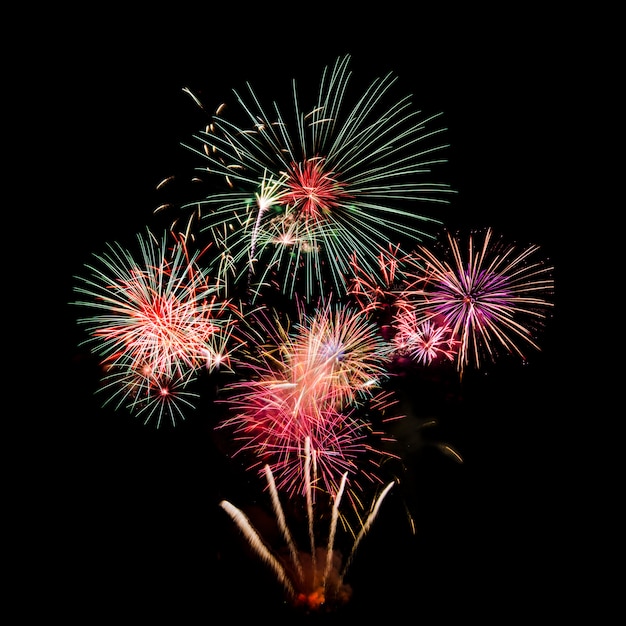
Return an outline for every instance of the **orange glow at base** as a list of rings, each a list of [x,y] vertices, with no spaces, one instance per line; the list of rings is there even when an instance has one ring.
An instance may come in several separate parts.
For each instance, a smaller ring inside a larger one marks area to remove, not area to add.
[[[296,606],[305,606],[310,609],[316,609],[325,603],[325,596],[323,588],[319,587],[314,591],[308,594],[303,593],[299,593],[296,599]]]

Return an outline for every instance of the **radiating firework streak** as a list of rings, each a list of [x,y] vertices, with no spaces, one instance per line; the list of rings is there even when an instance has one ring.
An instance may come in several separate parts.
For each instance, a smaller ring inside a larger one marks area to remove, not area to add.
[[[305,436],[305,442],[304,479],[305,491],[307,514],[311,553],[312,567],[313,572],[316,572],[316,560],[315,547],[314,530],[313,507],[313,494],[311,476],[311,469],[312,455],[317,452],[311,450],[311,437]]]
[[[325,587],[331,570],[333,558],[334,544],[338,520],[339,520],[339,506],[344,492],[347,479],[347,473],[343,473],[337,493],[333,499],[333,503],[331,515],[330,529],[326,554],[326,562],[322,582],[323,586]]]
[[[282,175],[278,180],[274,180],[264,172],[259,192],[255,194],[256,200],[256,205],[258,209],[256,220],[252,231],[249,262],[250,270],[252,270],[255,261],[257,242],[261,228],[262,219],[267,211],[273,206],[282,203],[287,193],[285,183],[286,179],[286,175]]]
[[[166,233],[160,241],[148,230],[146,235],[137,235],[140,252],[139,260],[119,244],[109,244],[108,251],[101,255],[94,255],[99,263],[86,266],[90,273],[89,277],[79,276],[74,290],[84,298],[73,303],[97,312],[89,317],[79,318],[78,323],[86,328],[88,337],[83,343],[102,359],[102,366],[106,372],[105,387],[118,402],[117,409],[124,403],[133,412],[140,412],[149,419],[155,415],[169,414],[171,418],[182,417],[181,405],[191,406],[194,395],[184,392],[192,373],[203,367],[210,371],[229,368],[232,333],[239,311],[220,296],[219,286],[199,264],[200,252],[190,255],[184,239],[175,237],[170,244]]]
[[[348,474],[343,475],[338,489],[333,498],[333,504],[323,569],[318,568],[316,554],[317,550],[315,536],[315,512],[311,493],[312,483],[310,475],[311,461],[310,441],[306,440],[304,446],[306,456],[305,465],[307,476],[306,481],[307,487],[306,502],[310,547],[310,571],[303,571],[302,561],[285,520],[285,515],[280,501],[271,470],[267,464],[264,468],[278,525],[285,540],[295,572],[295,575],[265,542],[242,511],[226,500],[221,500],[220,505],[237,525],[250,546],[260,559],[269,566],[282,586],[288,600],[296,606],[303,606],[307,609],[320,609],[333,610],[337,604],[347,602],[351,593],[350,587],[343,582],[360,544],[369,531],[377,516],[382,502],[393,486],[393,482],[388,483],[376,499],[354,542],[349,555],[341,571],[337,565],[341,565],[340,555],[333,549],[339,517],[339,509]]]
[[[535,258],[540,246],[530,245],[518,251],[515,246],[493,238],[493,230],[489,228],[484,231],[482,243],[475,241],[475,233],[469,235],[466,255],[462,251],[460,238],[447,232],[448,247],[441,254],[423,246],[418,246],[414,258],[415,271],[405,293],[421,319],[441,318],[452,330],[454,338],[460,341],[456,361],[461,376],[466,365],[471,364],[480,367],[483,354],[495,361],[499,347],[524,358],[523,345],[541,350],[533,335],[545,322],[547,311],[554,305],[550,298],[554,290],[553,267],[540,258]]]
[[[379,249],[387,245],[390,236],[421,240],[434,237],[422,227],[442,222],[414,209],[421,202],[445,203],[449,185],[423,182],[434,166],[445,161],[437,155],[447,146],[433,141],[444,129],[428,129],[438,114],[426,119],[413,109],[409,97],[386,103],[396,79],[392,74],[374,80],[352,107],[348,108],[349,56],[345,56],[323,71],[316,103],[307,111],[301,107],[295,81],[292,88],[294,117],[290,124],[275,101],[269,112],[248,83],[249,102],[234,92],[245,121],[240,125],[223,117],[221,105],[204,132],[195,137],[199,144],[186,146],[204,159],[204,167],[197,169],[223,177],[229,188],[185,206],[202,209],[203,229],[210,232],[216,244],[215,263],[218,277],[240,283],[249,280],[255,298],[265,284],[278,277],[286,294],[298,292],[307,299],[330,288],[343,296],[351,269],[348,259],[355,253],[365,269],[375,268]]]
[[[280,501],[274,478],[269,465],[265,465],[264,470],[270,493],[272,502],[272,506],[274,510],[279,528],[285,540],[294,566],[300,583],[304,582],[304,576],[301,563],[298,554],[297,548],[285,519],[285,515],[282,507]],[[308,449],[310,450],[310,444]]]
[[[369,531],[378,513],[383,500],[392,487],[394,483],[390,481],[377,498],[372,509],[369,514],[365,522],[362,526],[356,538],[352,549],[341,573],[341,580],[345,576],[352,562],[357,549],[365,536]]]
[[[311,316],[301,312],[299,321],[288,331],[277,323],[274,327],[258,313],[259,325],[275,341],[274,345],[251,337],[249,343],[258,347],[258,355],[240,364],[251,372],[249,376],[224,385],[219,402],[228,406],[228,414],[216,427],[234,432],[233,453],[251,457],[250,470],[269,463],[277,479],[279,488],[293,494],[309,493],[303,478],[310,474],[303,466],[302,442],[310,439],[312,468],[316,486],[330,492],[336,491],[340,475],[347,471],[353,479],[358,473],[369,481],[377,482],[375,458],[396,458],[390,451],[373,445],[374,439],[384,442],[384,434],[375,430],[370,419],[365,419],[362,414],[380,415],[382,423],[402,418],[391,411],[397,400],[392,394],[381,388],[391,348],[379,335],[376,327],[362,315],[340,305],[334,306],[329,303]],[[370,459],[364,468],[359,465],[360,458]],[[356,495],[349,496],[358,511]]]
[[[224,509],[243,532],[250,545],[260,558],[271,567],[277,578],[283,586],[289,597],[295,597],[295,590],[287,575],[286,571],[280,562],[267,547],[257,532],[252,526],[246,515],[239,509],[226,500],[222,500],[219,505]]]

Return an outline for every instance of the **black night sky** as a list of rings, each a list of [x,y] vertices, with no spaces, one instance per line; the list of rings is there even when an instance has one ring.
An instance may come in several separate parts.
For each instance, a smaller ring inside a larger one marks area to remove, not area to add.
[[[315,623],[341,623],[348,619],[391,619],[426,624],[479,622],[505,624],[543,616],[547,621],[585,601],[555,586],[574,561],[568,541],[574,452],[566,443],[570,422],[564,398],[579,377],[565,341],[567,291],[573,283],[564,244],[568,174],[562,164],[569,149],[564,111],[574,90],[571,78],[578,53],[565,36],[555,41],[556,18],[473,16],[455,21],[413,13],[386,19],[372,12],[365,23],[325,19],[326,8],[315,7],[288,27],[266,14],[277,9],[241,7],[237,17],[202,11],[181,21],[162,19],[131,24],[109,14],[96,30],[97,17],[74,29],[64,27],[37,61],[34,123],[36,148],[32,155],[46,183],[41,198],[43,242],[38,249],[42,296],[55,312],[54,330],[46,331],[42,366],[49,390],[34,398],[43,408],[30,435],[29,457],[39,470],[29,493],[34,556],[23,579],[34,604],[24,607],[25,615],[43,610],[66,625],[125,620],[141,624],[160,620],[175,625],[210,623],[215,619],[279,620],[293,618],[272,575],[246,548],[233,524],[216,504],[223,498],[248,507],[261,528],[272,529],[269,502],[242,468],[223,456],[207,405],[174,428],[144,426],[127,414],[100,407],[97,364],[78,343],[83,337],[77,327],[73,277],[112,240],[132,244],[141,229],[166,223],[153,210],[167,198],[155,188],[164,177],[190,178],[197,161],[182,145],[208,120],[182,89],[189,88],[212,108],[248,82],[265,98],[290,103],[292,78],[304,89],[315,88],[324,67],[351,53],[354,78],[364,84],[389,71],[398,76],[397,91],[425,113],[440,113],[450,147],[437,177],[457,191],[439,217],[451,228],[491,227],[511,240],[537,244],[555,267],[555,309],[540,340],[542,352],[530,353],[526,366],[512,359],[470,374],[461,386],[453,376],[435,382],[420,379],[412,390],[420,399],[412,424],[434,416],[436,427],[399,431],[407,470],[400,489],[392,491],[351,567],[351,603],[334,613],[305,617]],[[465,459],[461,465],[435,448],[436,441],[451,444]],[[170,187],[170,195],[189,193],[188,185]],[[406,511],[415,519],[416,533],[412,535]]]

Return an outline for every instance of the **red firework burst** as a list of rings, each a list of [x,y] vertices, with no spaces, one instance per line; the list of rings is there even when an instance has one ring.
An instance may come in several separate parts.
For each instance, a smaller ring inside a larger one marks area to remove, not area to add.
[[[293,205],[301,216],[307,219],[322,219],[332,212],[333,208],[339,207],[341,202],[350,197],[342,185],[335,177],[333,173],[324,169],[324,159],[319,157],[310,159],[298,164],[292,163],[290,174],[286,181],[290,191],[282,196],[282,204]]]
[[[137,261],[130,252],[115,244],[109,247],[109,252],[97,257],[102,267],[90,266],[91,278],[81,278],[81,284],[75,290],[91,299],[74,303],[97,310],[97,315],[79,319],[90,335],[87,341],[93,352],[101,357],[103,368],[109,373],[106,388],[116,397],[130,400],[127,406],[132,411],[140,410],[153,414],[152,400],[158,407],[181,396],[181,389],[189,382],[191,373],[202,367],[212,370],[229,365],[228,345],[237,311],[230,303],[220,297],[219,287],[197,263],[200,253],[190,256],[184,239],[176,237],[170,248],[165,235],[159,243],[149,231],[147,237],[137,236],[142,257]],[[168,392],[174,386],[178,393]]]

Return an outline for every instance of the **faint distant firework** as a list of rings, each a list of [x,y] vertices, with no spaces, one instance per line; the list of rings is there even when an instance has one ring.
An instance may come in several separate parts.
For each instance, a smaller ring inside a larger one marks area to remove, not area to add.
[[[366,272],[377,266],[379,249],[391,240],[410,237],[414,242],[433,237],[427,228],[442,221],[417,209],[423,202],[443,203],[450,186],[424,181],[435,165],[444,162],[439,153],[447,146],[435,140],[444,129],[429,127],[437,116],[425,117],[413,107],[408,96],[394,101],[389,93],[396,80],[392,73],[373,81],[351,105],[348,90],[352,75],[348,68],[350,57],[345,55],[323,71],[316,101],[311,107],[302,109],[295,80],[292,87],[291,117],[285,117],[277,102],[266,108],[248,83],[248,100],[234,92],[243,120],[239,122],[224,117],[221,105],[204,131],[195,137],[199,145],[186,146],[203,158],[204,165],[197,170],[222,178],[228,188],[183,206],[197,211],[201,208],[201,229],[210,233],[214,242],[213,267],[217,277],[229,285],[242,285],[255,300],[266,285],[275,281],[285,294],[299,293],[306,301],[332,291],[343,297],[352,269],[349,260],[354,254]]]
[[[456,364],[461,376],[467,364],[479,368],[485,358],[495,361],[500,353],[515,354],[525,360],[525,347],[541,350],[535,335],[544,324],[548,313],[553,306],[552,297],[554,288],[553,269],[538,253],[539,245],[529,245],[521,248],[494,237],[492,229],[488,228],[481,232],[471,232],[465,245],[460,237],[447,232],[447,247],[435,250],[422,245],[418,245],[413,257],[413,271],[407,270],[409,278],[403,295],[413,304],[417,323],[427,320],[435,320],[451,329],[454,339],[458,341]]]
[[[407,358],[412,362],[423,365],[430,365],[436,362],[448,360],[454,361],[457,353],[459,341],[455,339],[452,328],[444,322],[438,321],[437,318],[420,319],[413,310],[403,310],[394,316],[393,323],[394,332],[392,342],[395,349],[394,356]]]
[[[401,418],[392,410],[397,400],[381,387],[389,357],[390,347],[378,333],[378,328],[357,312],[342,305],[327,304],[310,316],[301,311],[299,321],[287,330],[276,321],[266,323],[261,319],[259,326],[269,334],[270,342],[252,341],[259,353],[240,365],[249,375],[225,385],[218,401],[226,405],[228,413],[218,426],[218,430],[228,429],[232,434],[233,455],[245,455],[249,468],[260,471],[267,464],[275,476],[279,488],[292,496],[305,493],[303,443],[307,439],[310,443],[316,489],[331,493],[337,490],[341,475],[347,472],[354,486],[359,488],[361,478],[367,483],[379,484],[382,480],[377,473],[382,462],[396,457],[384,444],[386,436],[374,423],[374,416],[380,424]],[[348,496],[358,512],[359,496],[351,491]]]
[[[280,584],[287,600],[292,606],[306,612],[315,611],[327,612],[335,610],[349,601],[352,595],[352,589],[345,579],[360,543],[368,533],[376,518],[383,500],[394,485],[393,481],[389,482],[378,494],[369,509],[368,514],[360,525],[347,558],[344,563],[341,552],[335,548],[336,533],[340,516],[340,506],[347,482],[348,473],[343,474],[336,489],[329,494],[332,505],[327,537],[323,545],[317,545],[317,533],[316,524],[321,518],[316,513],[312,489],[313,481],[310,469],[314,459],[308,437],[302,445],[304,459],[305,497],[309,544],[309,553],[299,550],[290,531],[271,469],[267,464],[263,468],[279,530],[285,543],[285,551],[281,552],[269,545],[254,527],[244,512],[227,500],[222,500],[219,505],[231,517],[254,552],[271,570]]]
[[[183,239],[174,236],[169,242],[167,233],[158,241],[151,231],[137,236],[140,254],[138,258],[119,244],[109,244],[107,253],[95,256],[97,263],[86,265],[87,275],[78,277],[74,290],[83,298],[73,303],[93,312],[91,316],[79,318],[78,323],[84,327],[89,337],[84,342],[100,360],[103,371],[102,391],[109,395],[105,404],[113,401],[148,421],[155,419],[159,426],[164,416],[175,423],[194,402],[196,395],[187,388],[194,372],[202,368],[212,371],[230,367],[230,341],[238,310],[219,296],[219,286],[198,263],[201,252],[190,254]]]

